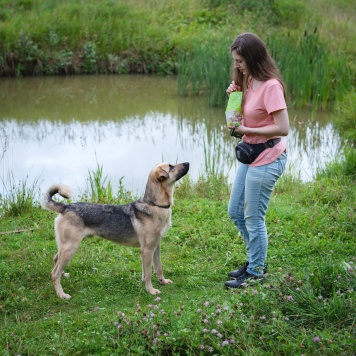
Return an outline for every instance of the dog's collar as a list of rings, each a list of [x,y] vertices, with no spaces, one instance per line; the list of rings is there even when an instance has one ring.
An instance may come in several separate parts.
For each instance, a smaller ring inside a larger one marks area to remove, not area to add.
[[[166,205],[160,205],[148,200],[143,201],[151,205],[161,208],[168,209],[170,208],[170,204]]]

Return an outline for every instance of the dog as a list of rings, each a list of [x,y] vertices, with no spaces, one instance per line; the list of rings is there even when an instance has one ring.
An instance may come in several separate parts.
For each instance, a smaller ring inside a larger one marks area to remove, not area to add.
[[[70,189],[63,185],[55,185],[49,188],[44,195],[41,203],[42,208],[59,213],[55,221],[55,236],[58,249],[58,253],[54,256],[54,266],[51,275],[55,290],[59,298],[70,299],[70,295],[64,292],[61,283],[61,276],[65,275],[64,270],[73,256],[84,238],[90,236],[98,236],[122,245],[140,248],[142,267],[142,278],[147,292],[155,295],[161,292],[157,289],[153,288],[151,280],[152,274],[152,261],[157,277],[162,285],[171,284],[172,280],[164,279],[160,254],[160,240],[167,232],[171,224],[171,208],[173,201],[174,184],[189,171],[189,162],[173,165],[166,163],[160,163],[153,168],[149,174],[143,199],[124,205],[110,205],[81,202],[70,204],[55,201],[51,198],[57,193],[64,198],[70,199]]]

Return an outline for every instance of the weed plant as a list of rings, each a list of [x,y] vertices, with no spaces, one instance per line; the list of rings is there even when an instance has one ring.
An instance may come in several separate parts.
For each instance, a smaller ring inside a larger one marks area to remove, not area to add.
[[[2,212],[6,216],[17,216],[26,213],[34,208],[38,202],[39,194],[39,179],[35,179],[31,186],[28,185],[27,180],[28,177],[24,180],[17,183],[15,177],[10,171],[7,175],[6,179],[0,179],[0,182],[4,189],[4,196],[0,196],[0,217],[2,216]]]
[[[226,291],[223,287],[228,271],[245,262],[245,249],[241,238],[227,215],[230,186],[217,170],[210,171],[209,176],[194,182],[187,175],[176,188],[171,227],[162,243],[162,260],[166,277],[173,280],[174,284],[160,287],[162,294],[154,296],[147,294],[141,279],[140,251],[95,238],[84,240],[67,269],[72,277],[63,279],[64,288],[74,296],[70,301],[60,300],[55,294],[50,275],[53,264],[52,257],[56,251],[53,228],[54,213],[40,209],[36,204],[18,214],[12,209],[1,219],[0,252],[0,312],[1,316],[0,349],[2,354],[119,355],[123,354],[148,355],[158,354],[201,355],[211,354],[228,355],[319,355],[353,355],[355,351],[355,290],[356,286],[354,237],[356,233],[355,207],[356,193],[351,187],[355,185],[355,175],[342,174],[340,168],[348,166],[347,162],[329,164],[325,171],[321,171],[314,182],[304,183],[286,174],[278,181],[267,215],[267,223],[269,234],[269,272],[263,285],[256,284],[244,289]],[[94,184],[88,188],[95,190],[83,193],[84,198],[98,198],[98,184],[104,193],[101,197],[105,201],[110,183],[107,179],[103,187],[103,168],[98,165],[96,172],[88,171]],[[126,201],[131,198],[122,186],[114,200]],[[25,229],[23,233],[10,233],[20,228]],[[158,280],[152,282],[158,287]]]
[[[103,177],[103,166],[98,164],[96,170],[89,170],[89,180],[91,196],[87,198],[91,201],[97,203],[111,202],[114,200],[113,195],[112,187],[110,181],[108,181],[108,176]],[[107,181],[107,185],[105,185]]]

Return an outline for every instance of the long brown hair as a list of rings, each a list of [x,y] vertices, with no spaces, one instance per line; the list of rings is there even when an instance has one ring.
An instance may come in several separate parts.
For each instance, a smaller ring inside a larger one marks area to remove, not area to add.
[[[283,87],[284,93],[285,96],[285,86],[279,70],[269,53],[267,48],[263,41],[256,35],[252,33],[247,32],[236,37],[231,46],[231,52],[235,52],[242,57],[245,61],[251,76],[257,80],[262,81],[266,81],[270,79],[277,79]],[[242,88],[246,88],[248,82],[250,78],[245,78],[241,71],[233,67],[232,70],[232,79]]]

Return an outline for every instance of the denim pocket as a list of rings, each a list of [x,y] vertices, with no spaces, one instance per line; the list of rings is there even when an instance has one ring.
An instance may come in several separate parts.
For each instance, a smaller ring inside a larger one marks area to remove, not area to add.
[[[280,176],[281,176],[285,168],[287,161],[287,153],[285,152],[283,152],[281,156],[276,160],[278,160],[279,172]]]

